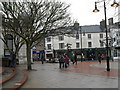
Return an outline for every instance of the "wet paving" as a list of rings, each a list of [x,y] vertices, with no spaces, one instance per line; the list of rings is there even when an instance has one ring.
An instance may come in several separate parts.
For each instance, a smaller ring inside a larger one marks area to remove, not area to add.
[[[98,64],[98,62],[83,62],[79,62],[78,65],[73,65],[71,64],[67,69],[63,68],[64,69],[59,69],[59,67],[58,63],[49,63],[41,64],[41,62],[34,62],[36,63],[32,64],[33,70],[28,73],[29,76],[27,81],[21,88],[21,89],[24,88],[118,88],[118,77],[116,76],[112,76],[112,74],[111,74],[108,76],[102,75],[101,72],[104,73],[109,73],[104,71],[105,68],[101,66],[101,65],[105,66],[102,64],[99,66],[94,66],[95,63]],[[117,69],[115,68],[113,68],[111,72],[114,73],[116,72],[117,75]],[[91,72],[95,72],[96,69],[97,74],[99,71],[99,76]],[[84,71],[89,73],[83,73]],[[87,64],[88,63],[88,66],[86,66]],[[93,70],[94,67],[94,71],[91,70]],[[81,65],[83,66],[80,66]]]

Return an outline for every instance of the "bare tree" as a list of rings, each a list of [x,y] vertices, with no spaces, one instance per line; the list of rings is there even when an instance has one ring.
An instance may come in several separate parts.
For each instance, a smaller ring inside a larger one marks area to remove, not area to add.
[[[64,3],[58,1],[40,0],[37,2],[6,2],[2,2],[2,10],[5,14],[5,17],[10,20],[7,22],[8,26],[8,28],[11,28],[12,32],[13,32],[24,40],[26,44],[27,62],[27,69],[30,70],[32,69],[31,62],[31,54],[30,56],[32,46],[34,42],[38,40],[39,39],[43,39],[48,36],[55,32],[55,31],[59,29],[59,30],[63,28],[67,27],[72,24],[71,23],[70,15],[67,11],[69,7],[69,5],[67,5]]]
[[[13,39],[14,49],[15,47],[14,52],[14,53],[18,55],[18,53],[20,49],[24,43],[24,40],[20,37],[14,33],[12,31],[10,28],[7,27],[9,27],[7,23],[8,20],[4,18],[4,14],[3,16],[2,21],[2,36],[0,36],[0,38],[4,43],[8,49],[10,53],[13,53],[13,51],[9,48],[6,38],[7,35],[12,35]]]

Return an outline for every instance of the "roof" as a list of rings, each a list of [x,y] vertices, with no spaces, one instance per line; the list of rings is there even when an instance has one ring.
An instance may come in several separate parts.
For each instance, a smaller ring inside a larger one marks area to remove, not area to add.
[[[58,36],[59,33],[61,36],[61,32],[63,35],[63,33],[68,34],[78,34],[76,33],[80,34],[80,31],[81,29],[83,34],[84,32],[87,33],[94,33],[105,32],[105,30],[101,27],[99,26],[101,25],[87,25],[83,26],[78,26],[80,27],[79,30],[75,30],[75,28],[73,26],[61,29],[59,29],[53,32],[56,32],[56,33],[54,33],[52,33],[56,35],[56,34],[57,33]]]
[[[103,32],[105,31],[99,26],[101,25],[87,25],[85,26],[81,26],[82,33],[83,32],[90,33]]]

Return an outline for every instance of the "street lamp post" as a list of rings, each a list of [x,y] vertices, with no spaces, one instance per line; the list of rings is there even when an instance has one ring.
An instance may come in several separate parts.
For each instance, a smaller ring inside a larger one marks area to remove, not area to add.
[[[108,57],[109,53],[108,40],[107,26],[107,22],[106,9],[106,4],[105,0],[104,1],[104,10],[105,22],[106,36],[106,55],[107,59],[106,57],[107,63],[107,69],[105,70],[110,71],[109,59],[109,55]],[[95,2],[95,10],[94,8],[93,12],[99,12],[99,10],[97,8],[97,2]],[[114,0],[113,4],[110,6],[117,7],[119,6],[118,2],[117,4],[115,0]]]
[[[80,30],[80,37],[81,41],[80,39],[81,45],[81,63],[82,61],[82,30],[80,26],[79,28],[79,24],[80,23],[76,22],[74,24],[74,29],[77,30],[77,34],[79,35],[78,31]]]
[[[82,30],[80,26],[80,30],[81,38],[81,63],[82,61],[82,53],[83,55],[82,48]]]

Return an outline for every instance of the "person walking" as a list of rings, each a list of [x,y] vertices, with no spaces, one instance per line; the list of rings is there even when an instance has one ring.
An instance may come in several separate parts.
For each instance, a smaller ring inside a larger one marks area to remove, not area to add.
[[[68,64],[69,57],[68,59],[68,57],[65,53],[64,56],[64,60],[65,68],[67,68]]]
[[[101,55],[101,60],[105,59],[104,58],[104,54]]]
[[[77,66],[77,55],[75,51],[74,56],[74,62],[75,60],[74,64],[75,62]]]
[[[58,57],[59,63],[59,68],[63,67],[64,69],[64,59],[63,55],[59,55]]]
[[[10,60],[8,61],[10,61],[9,65],[10,67],[14,67],[15,69],[16,63],[16,54],[14,52],[10,54]]]
[[[74,57],[74,53],[72,53],[72,55],[71,60],[74,65],[75,62]]]
[[[42,64],[44,64],[44,59],[45,59],[43,54],[42,52],[41,59]]]
[[[98,60],[101,65],[101,56],[102,55],[98,54]]]

